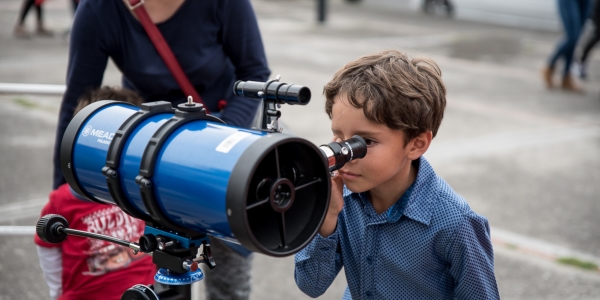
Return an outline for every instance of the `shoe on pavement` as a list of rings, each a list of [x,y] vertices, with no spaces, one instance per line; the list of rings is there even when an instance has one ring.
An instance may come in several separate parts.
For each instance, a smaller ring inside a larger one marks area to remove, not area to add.
[[[576,83],[575,79],[573,78],[571,74],[567,74],[563,79],[562,84],[561,86],[563,90],[573,92],[583,93],[583,89],[580,85]]]
[[[547,88],[551,89],[554,85],[553,83],[554,67],[548,66],[546,66],[542,71],[542,78]]]
[[[574,62],[573,65],[574,70],[576,75],[581,79],[586,80],[587,78],[587,66],[584,64],[580,62]]]
[[[47,29],[40,25],[37,27],[36,34],[43,37],[53,37],[54,34],[53,31]]]
[[[13,33],[14,38],[27,39],[31,38],[31,34],[29,33],[24,25],[16,25],[14,30]]]

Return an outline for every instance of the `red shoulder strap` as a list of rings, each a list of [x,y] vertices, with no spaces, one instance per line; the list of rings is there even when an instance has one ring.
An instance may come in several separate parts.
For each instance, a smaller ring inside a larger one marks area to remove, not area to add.
[[[164,38],[156,26],[151,20],[147,12],[144,7],[144,0],[124,0],[127,7],[136,15],[159,54],[176,80],[185,95],[192,96],[194,101],[202,104],[206,110],[206,113],[209,113],[208,107],[203,103],[201,98],[183,71],[181,67]]]

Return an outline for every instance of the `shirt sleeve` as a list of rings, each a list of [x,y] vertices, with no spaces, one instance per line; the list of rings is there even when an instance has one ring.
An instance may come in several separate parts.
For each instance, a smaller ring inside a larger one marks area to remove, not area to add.
[[[73,116],[74,110],[80,97],[86,90],[96,88],[101,85],[103,76],[108,60],[108,55],[102,43],[101,33],[100,29],[103,25],[99,22],[98,18],[90,5],[83,3],[79,7],[72,28],[70,35],[69,47],[69,57],[66,84],[67,88],[63,98],[59,112],[59,116],[56,134],[53,161],[53,189],[66,182],[61,172],[59,155],[62,138],[68,124]]]
[[[454,279],[455,285],[454,290],[456,299],[500,299],[494,272],[494,261],[493,248],[491,242],[489,225],[487,219],[472,212],[470,212],[457,229],[447,251],[450,263],[450,271]]]
[[[308,246],[295,255],[295,281],[300,290],[309,296],[315,298],[321,296],[330,286],[341,269],[343,265],[341,254],[338,249],[339,241],[339,237],[338,228],[330,237],[323,238],[319,233]]]
[[[223,43],[223,49],[232,63],[235,69],[235,80],[251,81],[266,81],[270,73],[258,25],[252,6],[248,0],[230,0],[221,2],[225,7],[219,10],[223,12],[221,19],[222,28],[220,32],[220,38]],[[249,126],[252,120],[260,102],[255,100],[245,98],[233,95],[233,92],[228,91],[227,104],[222,115],[223,120],[229,124],[239,126],[245,127]]]
[[[40,266],[43,272],[46,282],[49,288],[50,298],[52,300],[57,299],[62,293],[62,252],[60,248],[48,248],[44,247],[36,246],[39,260]]]

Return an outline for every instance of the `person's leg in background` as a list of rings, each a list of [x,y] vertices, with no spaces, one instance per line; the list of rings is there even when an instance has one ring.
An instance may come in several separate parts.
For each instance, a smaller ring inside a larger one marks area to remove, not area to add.
[[[558,0],[557,3],[559,13],[565,32],[565,36],[557,46],[546,67],[543,71],[543,78],[548,88],[553,87],[553,76],[556,64],[559,58],[563,58],[565,62],[565,72],[563,72],[563,87],[564,89],[565,75],[570,68],[571,61],[573,56],[573,52],[580,32],[577,28],[580,27],[581,22],[580,17],[579,0]],[[567,84],[573,83],[567,77]],[[574,84],[569,87],[573,88]]]
[[[44,27],[43,20],[43,13],[41,5],[41,0],[38,4],[35,0],[24,0],[19,15],[15,28],[13,33],[15,37],[20,38],[30,38],[31,36],[27,30],[25,26],[25,20],[27,15],[31,8],[35,6],[37,16],[36,23],[37,23],[36,32],[38,35],[45,36],[52,36],[52,32]]]
[[[600,39],[600,1],[596,0],[594,4],[594,8],[593,13],[591,18],[594,24],[594,31],[592,35],[584,42],[582,51],[580,59],[578,60],[579,64],[579,76],[584,79],[587,78],[587,59],[591,50]]]
[[[79,0],[71,0],[72,5],[73,15],[74,15],[77,9],[79,2]]]
[[[37,14],[37,24],[36,33],[41,36],[49,37],[53,36],[53,32],[45,28],[43,20],[42,1],[40,1],[35,3],[35,6]]]
[[[584,23],[587,17],[588,4],[589,0],[573,0],[569,2],[570,16],[566,19],[563,20],[567,36],[564,52],[564,56],[565,62],[562,77],[562,82],[561,86],[563,90],[580,92],[583,88],[577,84],[574,79],[571,72],[571,66],[577,42],[582,31]]]
[[[243,255],[232,249],[223,242],[215,238],[211,238],[211,251],[216,264],[216,268],[205,273],[205,287],[207,300],[245,300],[249,299],[251,288],[251,269],[253,254]]]
[[[28,13],[32,6],[34,6],[35,0],[24,0],[22,4],[14,31],[14,36],[18,38],[27,38],[31,37],[25,26],[25,19]]]

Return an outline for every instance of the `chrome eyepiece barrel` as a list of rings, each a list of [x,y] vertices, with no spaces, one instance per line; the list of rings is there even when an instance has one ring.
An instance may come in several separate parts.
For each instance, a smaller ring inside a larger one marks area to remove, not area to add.
[[[367,153],[367,146],[365,140],[361,137],[355,134],[352,138],[339,142],[331,142],[331,143],[319,146],[319,148],[323,153],[327,159],[329,171],[331,172],[342,168],[346,163],[356,159],[364,158]]]

